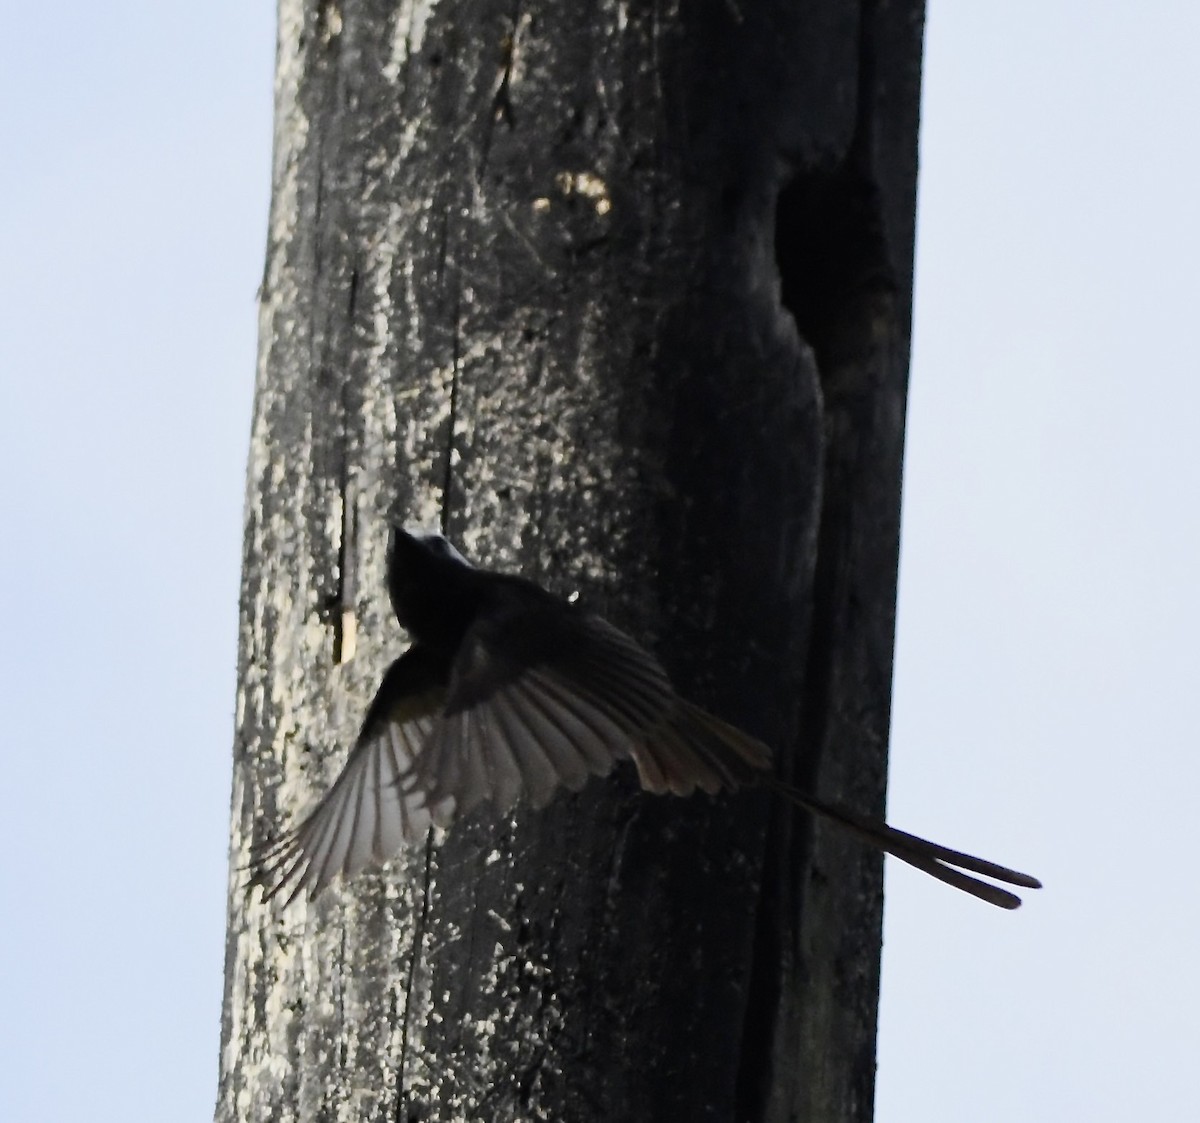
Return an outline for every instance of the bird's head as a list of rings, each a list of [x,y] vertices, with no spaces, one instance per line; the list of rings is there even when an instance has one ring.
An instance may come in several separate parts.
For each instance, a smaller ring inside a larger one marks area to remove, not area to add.
[[[471,584],[472,566],[441,533],[406,528],[389,519],[390,525],[387,555],[387,580],[390,599],[397,619],[416,639],[426,641],[444,631],[448,623],[457,620],[461,610],[459,606]]]
[[[389,529],[388,555],[391,564],[403,567],[420,567],[431,558],[451,562],[470,567],[465,557],[440,533],[416,528],[409,529],[392,520]]]

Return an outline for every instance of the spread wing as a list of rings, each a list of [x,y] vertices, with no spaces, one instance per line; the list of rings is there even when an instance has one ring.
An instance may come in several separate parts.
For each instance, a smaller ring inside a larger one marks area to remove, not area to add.
[[[535,807],[545,806],[560,787],[578,791],[590,776],[606,775],[618,760],[633,757],[646,790],[688,795],[698,787],[710,792],[740,784],[753,771],[771,765],[766,747],[678,698],[658,661],[627,635],[601,619],[557,602],[521,605],[483,617],[468,631],[453,667],[444,709],[415,765],[418,787],[426,791],[432,805],[451,804],[458,815],[488,799],[503,813],[524,796]]]
[[[299,826],[252,856],[251,872],[269,899],[283,894],[287,904],[304,891],[315,897],[339,875],[348,877],[423,838],[432,823],[443,827],[487,800],[503,815],[522,798],[540,809],[562,788],[578,791],[591,776],[606,775],[620,759],[632,758],[646,791],[681,795],[737,787],[771,765],[766,746],[678,697],[658,661],[629,636],[600,619],[548,598],[481,615],[468,631],[453,662],[416,644],[390,666],[372,703],[348,761],[331,789]]]
[[[395,855],[403,845],[424,838],[431,824],[447,822],[454,808],[448,800],[428,800],[414,769],[444,702],[448,661],[414,645],[392,664],[382,680],[345,767],[328,793],[296,828],[252,856],[250,867],[253,881],[264,885],[267,900],[285,892],[285,905],[306,889],[314,897],[339,875],[352,876],[369,863],[379,863]]]

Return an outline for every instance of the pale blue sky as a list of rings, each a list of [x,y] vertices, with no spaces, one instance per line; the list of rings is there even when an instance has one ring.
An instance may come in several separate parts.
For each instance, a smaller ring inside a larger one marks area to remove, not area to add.
[[[1191,3],[934,3],[928,21],[913,383],[910,407],[890,809],[893,822],[1037,872],[1048,886],[1015,915],[1000,914],[893,863],[889,869],[877,1118],[883,1123],[1102,1123],[1179,1117],[1192,1102],[1200,1001],[1195,870],[1200,609],[1198,277],[1200,172],[1200,8]],[[0,1118],[15,1123],[209,1121],[214,1101],[222,978],[227,821],[242,504],[269,179],[274,7],[226,0],[200,7],[124,2],[7,7],[7,58],[0,72],[0,511],[6,531],[0,574],[9,602],[0,671],[6,811],[0,820]]]

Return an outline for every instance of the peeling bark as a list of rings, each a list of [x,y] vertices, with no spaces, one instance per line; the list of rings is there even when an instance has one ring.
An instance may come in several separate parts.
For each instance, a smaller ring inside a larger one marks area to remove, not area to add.
[[[683,692],[778,747],[781,772],[871,812],[883,807],[911,279],[922,7],[919,0],[557,4],[280,1],[274,177],[246,511],[219,1120],[869,1120],[872,1102],[881,905],[881,861],[758,793],[683,801],[642,795],[626,773],[499,822],[483,814],[308,904],[273,910],[243,884],[249,845],[293,823],[334,778],[384,666],[404,646],[383,589],[384,510],[400,495],[417,523],[442,527],[475,561],[516,570],[583,601],[655,649]]]

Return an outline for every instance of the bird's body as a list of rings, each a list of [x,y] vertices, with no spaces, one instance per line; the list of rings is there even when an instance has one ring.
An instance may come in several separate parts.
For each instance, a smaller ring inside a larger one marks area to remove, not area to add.
[[[320,892],[338,875],[351,876],[371,862],[382,862],[438,825],[444,827],[486,801],[503,814],[522,798],[543,807],[561,787],[577,791],[593,776],[604,776],[621,759],[632,759],[646,791],[687,796],[699,788],[711,794],[761,781],[793,802],[937,877],[1001,907],[1017,907],[1016,895],[965,874],[964,869],[1015,885],[1038,887],[1036,879],[896,830],[877,820],[819,800],[774,778],[770,751],[764,744],[679,697],[658,661],[624,632],[523,578],[474,568],[440,535],[415,535],[393,526],[388,549],[388,590],[394,612],[413,642],[385,673],[342,774],[309,816],[293,831],[255,855],[252,866],[268,897]]]

